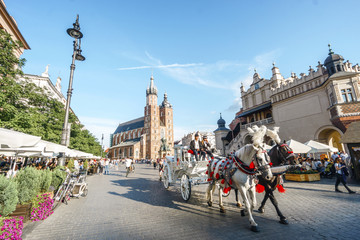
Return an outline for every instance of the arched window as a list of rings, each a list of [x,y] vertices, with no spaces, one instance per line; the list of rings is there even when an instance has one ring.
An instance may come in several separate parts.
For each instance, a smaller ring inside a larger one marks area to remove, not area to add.
[[[255,121],[253,117],[252,117],[250,121],[250,122],[254,122]]]
[[[266,118],[271,118],[272,116],[272,114],[271,113],[267,113],[266,116]]]
[[[341,71],[341,66],[339,65],[337,65],[337,70],[340,71]]]

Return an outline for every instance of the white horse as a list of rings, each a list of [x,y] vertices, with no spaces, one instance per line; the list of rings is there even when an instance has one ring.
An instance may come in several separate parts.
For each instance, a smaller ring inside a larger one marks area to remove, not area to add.
[[[220,212],[224,213],[225,211],[222,199],[223,192],[227,192],[232,188],[239,190],[245,203],[246,213],[248,213],[252,231],[258,231],[258,224],[253,220],[252,211],[256,206],[255,187],[255,174],[261,174],[264,179],[272,179],[272,173],[270,169],[269,160],[266,151],[261,148],[262,142],[266,132],[266,128],[263,127],[248,131],[252,134],[254,143],[245,145],[234,154],[235,158],[223,158],[219,160],[217,159],[210,162],[208,173],[209,179],[211,182],[208,187],[207,192],[207,201],[209,206],[212,206],[213,199],[212,196],[217,182],[219,185],[219,200]],[[230,171],[235,171],[231,177],[228,183],[225,176],[228,175]],[[251,204],[250,203],[247,193],[249,193]],[[225,188],[226,184],[232,187]],[[230,168],[231,170],[226,170]]]

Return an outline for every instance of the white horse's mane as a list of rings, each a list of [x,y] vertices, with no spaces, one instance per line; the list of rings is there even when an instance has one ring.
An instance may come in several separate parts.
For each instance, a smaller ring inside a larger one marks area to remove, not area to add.
[[[252,139],[254,146],[258,146],[257,147],[262,145],[264,141],[264,136],[266,135],[267,131],[267,130],[266,126],[262,125],[260,128],[256,125],[255,125],[251,128],[247,128],[247,129],[249,133],[252,137]]]
[[[272,139],[278,144],[282,143],[281,142],[281,140],[278,134],[279,130],[279,127],[274,127],[273,130],[267,129],[266,131],[266,135],[270,137]]]

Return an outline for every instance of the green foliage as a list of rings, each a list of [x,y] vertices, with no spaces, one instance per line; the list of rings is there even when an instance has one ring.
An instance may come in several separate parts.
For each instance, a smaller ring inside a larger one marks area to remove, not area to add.
[[[45,140],[56,143],[60,143],[62,130],[65,114],[64,104],[54,99],[49,98],[44,90],[31,83],[26,80],[22,81],[16,80],[23,75],[21,68],[25,63],[25,59],[18,59],[14,54],[15,50],[21,48],[21,43],[12,41],[10,35],[0,28],[0,127],[14,130],[38,136]],[[101,155],[101,147],[97,139],[82,125],[74,114],[70,111],[69,118],[71,124],[70,148],[94,154],[95,155]]]
[[[20,204],[23,204],[28,202],[34,198],[40,190],[40,186],[41,175],[40,171],[39,171],[32,167],[27,167],[24,169],[20,170],[17,174],[15,178],[15,182],[17,183],[18,195],[19,200]]]
[[[89,167],[88,164],[88,160],[84,160],[83,167],[86,171]]]
[[[71,171],[73,171],[74,167],[74,160],[72,159],[70,159],[67,164],[67,168]]]
[[[0,178],[0,215],[2,216],[6,216],[14,211],[18,202],[18,192],[16,187],[16,183],[12,180],[5,177],[5,176],[1,175]]]
[[[60,170],[64,168],[59,166],[52,171],[52,179],[51,186],[52,186],[57,190],[61,184],[65,181],[66,175],[66,173],[67,172]]]
[[[52,182],[52,172],[48,169],[46,170],[39,170],[40,174],[40,191],[42,192],[46,192],[48,191],[50,186]]]

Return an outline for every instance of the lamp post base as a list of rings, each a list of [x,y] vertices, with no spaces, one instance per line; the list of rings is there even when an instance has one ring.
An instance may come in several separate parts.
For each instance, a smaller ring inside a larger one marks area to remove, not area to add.
[[[65,154],[63,151],[58,158],[58,165],[61,166],[65,166],[66,159],[65,158]]]

